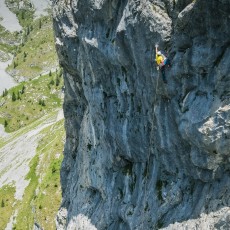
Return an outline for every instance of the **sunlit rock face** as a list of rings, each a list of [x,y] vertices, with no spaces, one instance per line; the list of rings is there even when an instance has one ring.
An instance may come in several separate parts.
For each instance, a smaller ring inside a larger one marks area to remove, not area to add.
[[[187,0],[76,0],[59,1],[54,2],[53,10],[57,52],[65,74],[65,100],[64,107],[67,136],[61,173],[63,200],[57,218],[57,229],[107,229],[111,230],[142,229],[184,229],[199,226],[203,229],[219,228],[229,226],[230,216],[230,178],[229,174],[230,164],[230,11],[230,0],[191,1]],[[167,84],[163,84],[162,77],[155,64],[155,43],[171,60],[171,67],[165,69]]]

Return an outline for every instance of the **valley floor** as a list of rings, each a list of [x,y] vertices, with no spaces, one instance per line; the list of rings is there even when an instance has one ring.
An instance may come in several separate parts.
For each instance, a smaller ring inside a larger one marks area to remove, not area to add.
[[[46,134],[44,130],[49,127],[54,128],[50,127],[64,118],[62,109],[58,109],[53,112],[44,116],[38,120],[27,126],[15,132],[11,133],[5,133],[4,128],[1,124],[0,129],[0,189],[7,185],[11,186],[15,186],[16,191],[14,197],[17,201],[21,201],[24,195],[26,187],[29,185],[30,181],[27,177],[28,174],[31,169],[30,163],[37,153],[38,143],[44,138]],[[13,229],[13,217],[8,224],[6,229]],[[54,135],[52,142],[56,139]],[[43,149],[47,148],[43,145]],[[13,215],[16,213],[14,211]],[[39,151],[42,153],[42,150]],[[4,195],[2,199],[4,199]],[[38,176],[41,177],[41,175]]]

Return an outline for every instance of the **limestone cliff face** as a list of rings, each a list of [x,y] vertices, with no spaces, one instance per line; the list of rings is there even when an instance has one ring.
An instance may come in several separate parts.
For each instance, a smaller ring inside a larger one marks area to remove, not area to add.
[[[58,54],[65,73],[65,99],[64,108],[67,136],[61,175],[63,192],[63,201],[57,219],[57,229],[139,229],[183,229],[187,226],[191,229],[205,229],[222,228],[230,225],[230,49],[230,0],[193,0],[72,0],[68,1],[56,0],[54,6],[54,24]],[[166,70],[167,85],[163,83],[162,78],[156,68],[154,47],[155,43],[159,44],[160,49],[166,51],[173,66]]]

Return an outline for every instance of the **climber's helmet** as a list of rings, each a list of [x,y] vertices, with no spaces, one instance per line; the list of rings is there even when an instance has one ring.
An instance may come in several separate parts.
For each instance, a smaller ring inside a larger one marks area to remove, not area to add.
[[[161,55],[161,51],[159,51],[158,50],[157,55]]]

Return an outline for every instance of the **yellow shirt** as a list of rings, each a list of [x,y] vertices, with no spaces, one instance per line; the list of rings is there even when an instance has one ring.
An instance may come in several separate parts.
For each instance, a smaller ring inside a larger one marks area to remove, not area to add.
[[[162,63],[164,60],[162,56],[160,55],[156,55],[156,59],[157,65],[163,64]]]

